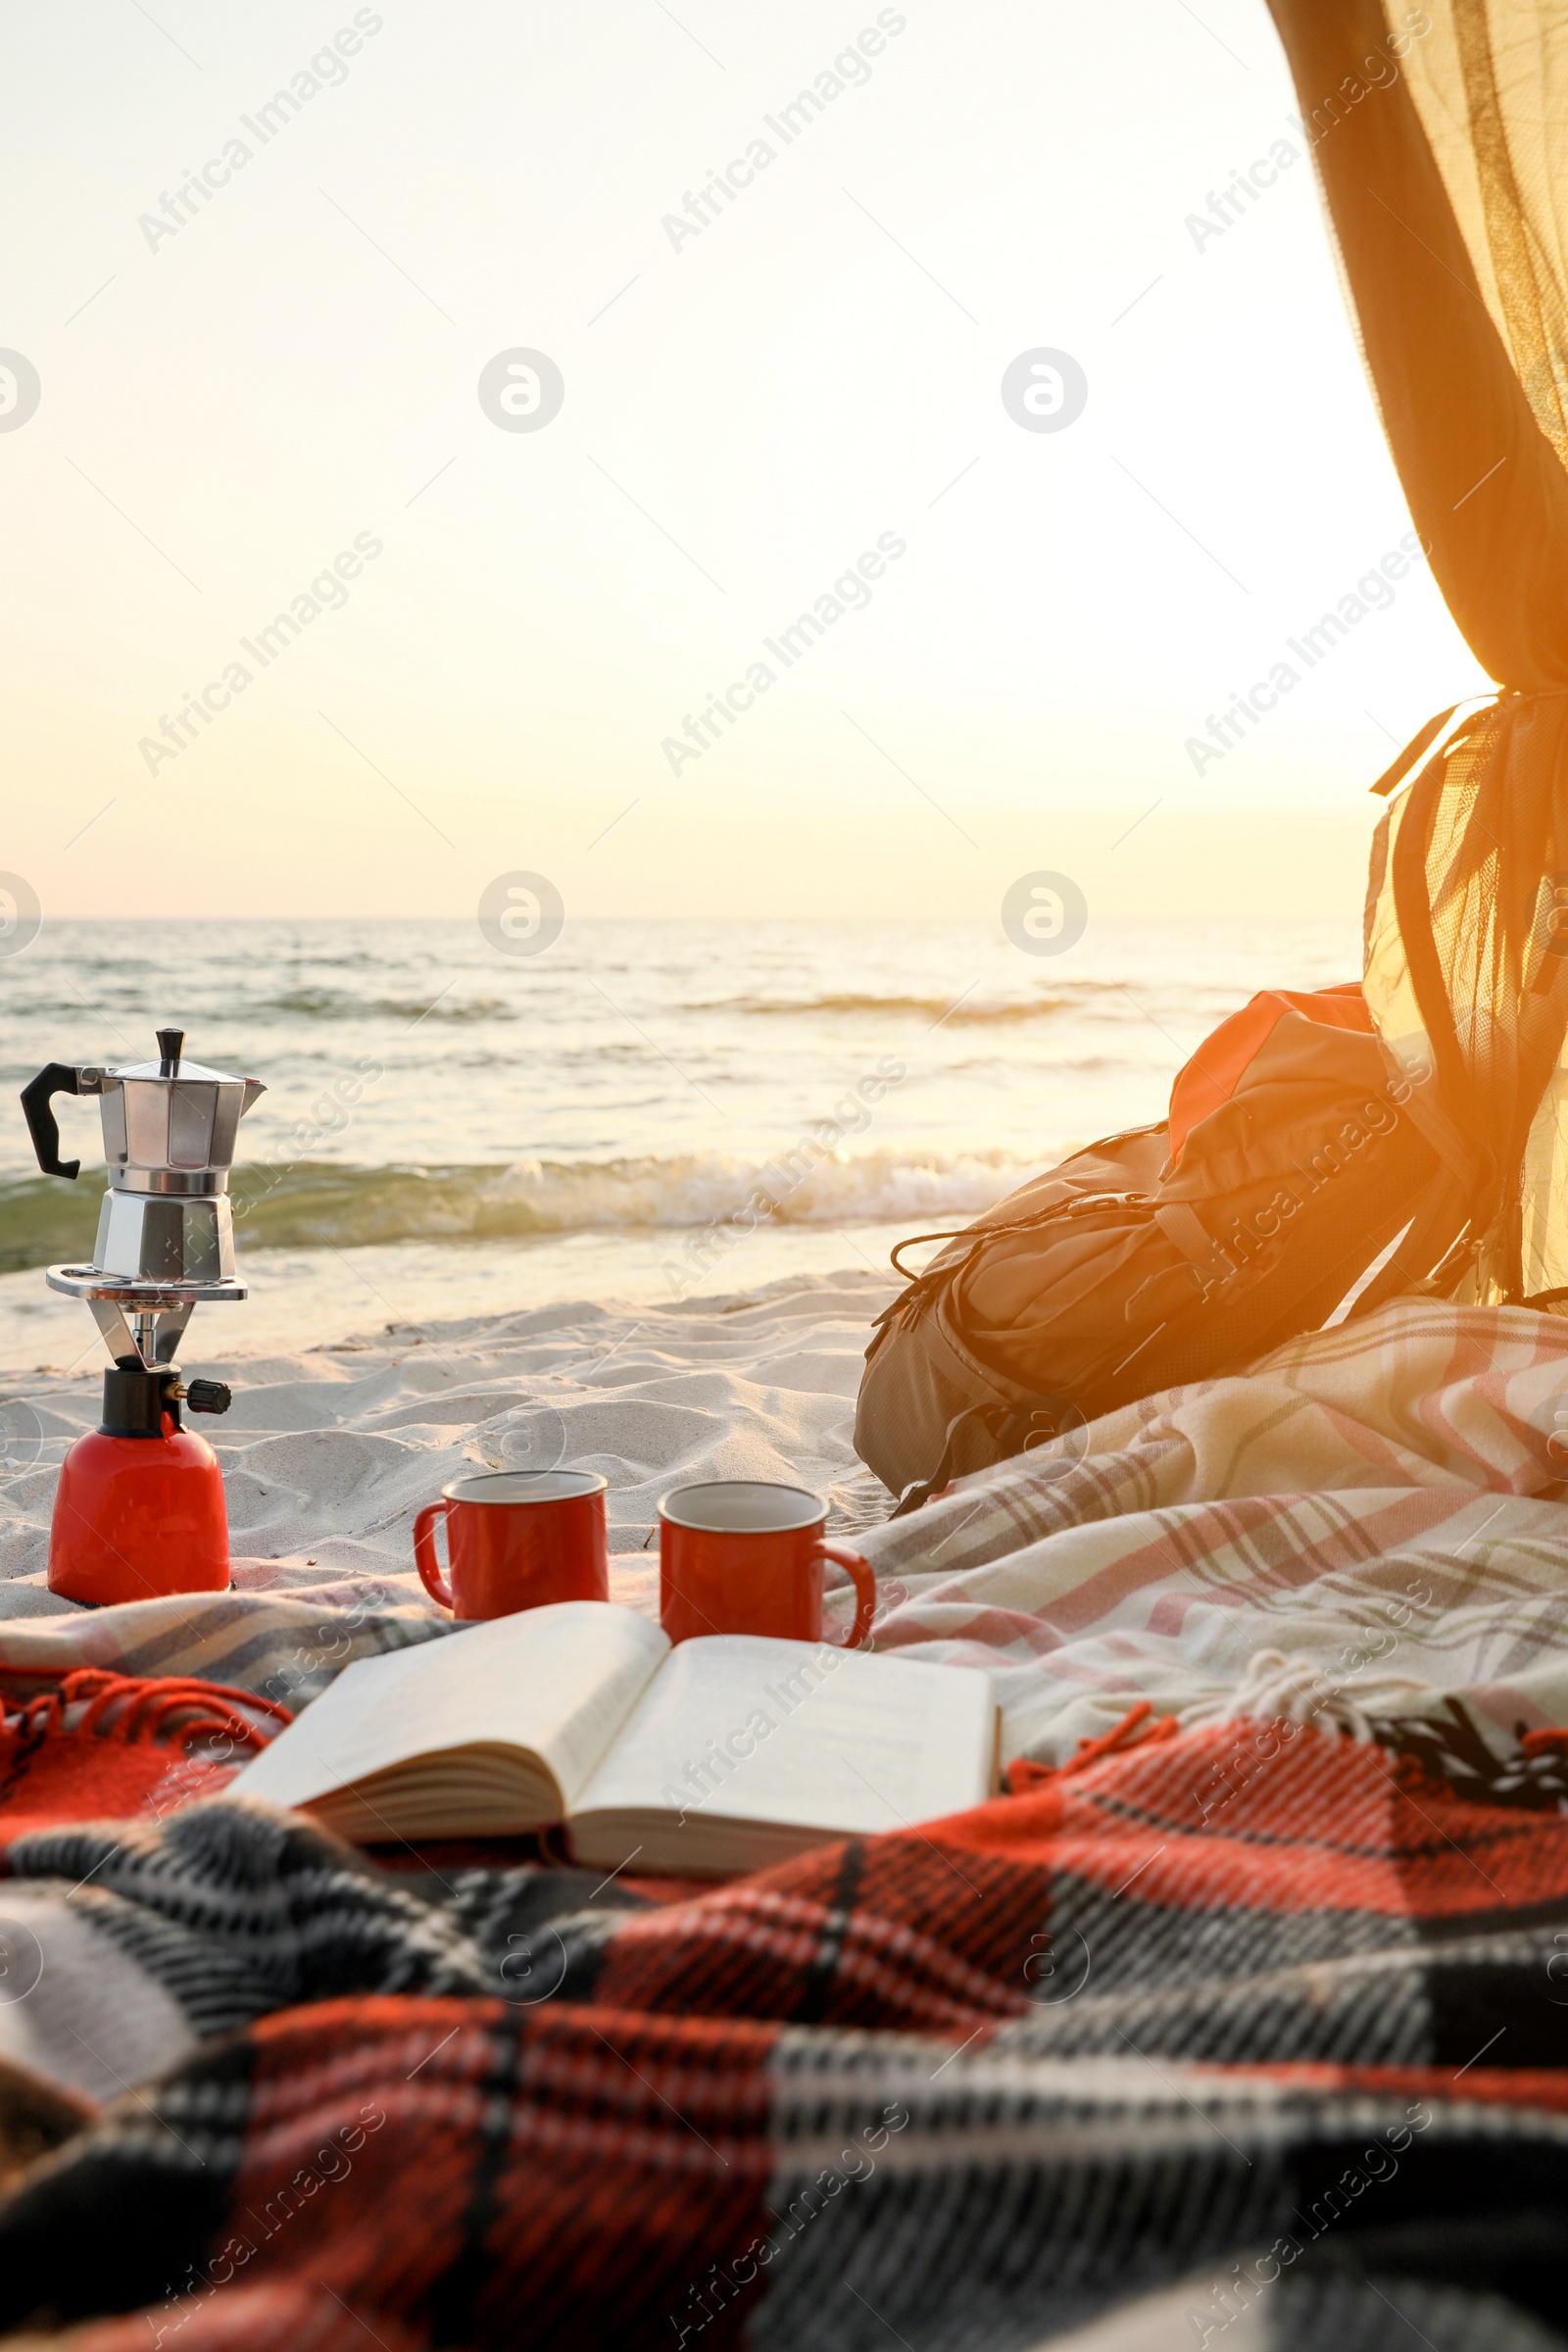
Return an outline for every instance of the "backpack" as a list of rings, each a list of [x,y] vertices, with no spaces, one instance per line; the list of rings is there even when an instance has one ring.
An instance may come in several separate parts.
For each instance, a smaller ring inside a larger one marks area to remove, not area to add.
[[[855,1444],[865,1464],[901,1498],[895,1517],[916,1508],[954,1478],[1038,1446],[1071,1458],[1086,1423],[1124,1403],[1176,1385],[1224,1375],[1328,1319],[1346,1321],[1412,1289],[1450,1287],[1466,1245],[1467,1191],[1409,1115],[1413,1083],[1381,1048],[1358,984],[1311,993],[1267,991],[1222,1024],[1176,1076],[1167,1120],[1106,1138],[1035,1178],[961,1232],[913,1237],[948,1244],[877,1320],[858,1399]]]

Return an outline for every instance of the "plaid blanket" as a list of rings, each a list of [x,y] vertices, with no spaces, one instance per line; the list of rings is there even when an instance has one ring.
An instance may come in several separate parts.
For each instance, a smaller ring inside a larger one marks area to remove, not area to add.
[[[288,1826],[289,1869],[256,1867],[280,1818],[220,1796],[154,1825],[32,1833],[8,1849],[12,1893],[93,1874],[128,1911],[175,1913],[215,1962],[287,1947],[289,1998],[111,2106],[0,2205],[0,2324],[38,2328],[75,2321],[78,2352],[433,2352],[434,2347],[727,2345],[1009,2352],[1152,2295],[1116,2344],[1347,2352],[1408,2340],[1516,2352],[1558,2346],[1568,2287],[1568,1821],[1552,1811],[1473,1802],[1381,1743],[1292,1724],[1156,1728],[1146,1718],[1062,1772],[1015,1771],[1022,1792],[923,1830],[829,1846],[776,1871],[663,1908],[527,1910],[541,1875],[480,1870],[405,1882],[357,1954],[320,1924],[332,1884],[370,1867],[303,1824]]]
[[[131,1678],[193,1678],[250,1691],[294,1712],[320,1693],[348,1662],[446,1635],[452,1620],[423,1601],[414,1604],[392,1580],[365,1578],[318,1586],[298,1593],[233,1591],[172,1595],[93,1609],[82,1608],[32,1618],[0,1620],[0,1694],[11,1697],[54,1687],[62,1675],[88,1668]]]
[[[1431,1714],[1436,1693],[1455,1692],[1504,1750],[1517,1723],[1568,1725],[1568,1321],[1535,1311],[1400,1300],[1358,1324],[1294,1341],[1238,1377],[1168,1393],[1120,1409],[1050,1447],[972,1476],[918,1512],[857,1539],[877,1572],[884,1603],[877,1647],[990,1667],[1004,1704],[1004,1751],[1059,1762],[1144,1696],[1163,1715],[1213,1713],[1232,1699],[1261,1650],[1305,1662],[1319,1680],[1378,1714]]]

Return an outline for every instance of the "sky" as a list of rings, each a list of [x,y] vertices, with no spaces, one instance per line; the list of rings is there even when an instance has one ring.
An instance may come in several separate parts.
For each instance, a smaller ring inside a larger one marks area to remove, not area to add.
[[[0,192],[15,234],[0,316],[0,586],[8,678],[1,860],[53,915],[466,915],[507,871],[542,872],[577,915],[992,916],[1019,874],[1067,872],[1098,916],[1346,915],[1360,906],[1377,772],[1429,714],[1484,682],[1419,562],[1312,665],[1286,649],[1394,555],[1410,526],[1344,310],[1290,82],[1262,0],[1132,0],[1114,11],[1049,0],[466,0],[452,6],[84,0],[47,12],[5,0]],[[1298,679],[1239,742],[1195,753],[1212,716],[1285,662]],[[1255,197],[1210,206],[1247,170]]]

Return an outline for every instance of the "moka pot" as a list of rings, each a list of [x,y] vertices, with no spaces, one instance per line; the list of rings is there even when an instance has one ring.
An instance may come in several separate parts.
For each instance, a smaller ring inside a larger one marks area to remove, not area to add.
[[[160,1059],[117,1069],[51,1063],[31,1081],[21,1097],[39,1164],[44,1172],[74,1180],[80,1160],[62,1161],[52,1098],[62,1093],[99,1097],[108,1179],[91,1264],[50,1267],[50,1287],[87,1301],[115,1361],[104,1375],[103,1424],[71,1446],[63,1463],[51,1528],[49,1589],[79,1601],[102,1604],[229,1585],[226,1510],[218,1457],[207,1441],[182,1426],[181,1409],[221,1414],[231,1402],[228,1387],[217,1381],[182,1381],[172,1356],[197,1302],[246,1297],[236,1274],[228,1179],[240,1119],[264,1090],[262,1083],[182,1059],[183,1032],[159,1030]]]

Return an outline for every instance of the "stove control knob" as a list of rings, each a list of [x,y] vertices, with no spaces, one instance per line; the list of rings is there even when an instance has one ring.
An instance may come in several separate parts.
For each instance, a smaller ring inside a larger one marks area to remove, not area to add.
[[[191,1411],[210,1414],[222,1414],[230,1408],[231,1391],[227,1384],[214,1380],[198,1378],[191,1381],[185,1386],[183,1399]]]

